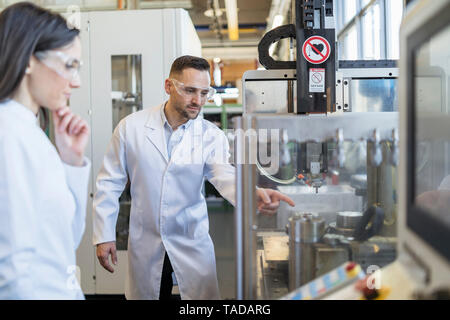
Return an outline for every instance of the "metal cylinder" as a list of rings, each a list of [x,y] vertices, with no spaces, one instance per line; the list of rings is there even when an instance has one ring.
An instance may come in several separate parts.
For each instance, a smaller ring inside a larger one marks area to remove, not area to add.
[[[355,229],[358,223],[361,219],[363,214],[360,212],[340,212],[337,214],[336,221],[336,226],[337,228],[348,229]]]
[[[386,141],[380,144],[383,156],[383,161],[378,167],[374,167],[369,160],[373,152],[373,143],[369,141],[367,144],[367,201],[368,208],[372,205],[376,205],[382,208],[385,213],[385,223],[380,231],[379,235],[388,237],[395,236],[397,231],[396,223],[396,206],[394,194],[395,188],[395,170],[394,172],[390,160],[391,150]]]
[[[334,226],[333,226],[335,229],[337,234],[342,235],[346,237],[352,237],[355,231],[356,227],[358,223],[361,219],[363,215],[363,213],[359,212],[339,212],[336,217],[336,222]]]
[[[289,238],[289,290],[291,291],[313,279],[315,274],[314,243],[319,242],[325,232],[325,221],[322,217],[315,216],[310,213],[294,213],[292,217],[289,218],[288,230]]]
[[[314,243],[320,240],[323,235],[325,231],[325,220],[319,216],[315,216],[310,213],[294,213],[290,219],[289,217],[289,229],[290,241],[306,243]]]

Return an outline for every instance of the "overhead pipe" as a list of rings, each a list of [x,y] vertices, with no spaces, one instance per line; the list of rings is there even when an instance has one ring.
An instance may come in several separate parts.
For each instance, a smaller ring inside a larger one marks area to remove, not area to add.
[[[234,41],[239,40],[239,36],[238,17],[237,0],[225,0],[225,4],[227,16],[228,26],[228,35],[230,40]]]

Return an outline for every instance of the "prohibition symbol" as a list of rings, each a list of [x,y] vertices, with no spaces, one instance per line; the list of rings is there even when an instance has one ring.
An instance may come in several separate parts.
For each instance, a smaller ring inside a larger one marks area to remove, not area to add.
[[[304,42],[302,50],[304,58],[309,62],[313,64],[320,64],[326,62],[330,56],[331,52],[331,48],[329,42],[324,38],[320,36],[312,36]]]
[[[312,74],[311,78],[313,82],[318,84],[321,83],[323,79],[321,74],[319,73],[315,73],[313,74]]]

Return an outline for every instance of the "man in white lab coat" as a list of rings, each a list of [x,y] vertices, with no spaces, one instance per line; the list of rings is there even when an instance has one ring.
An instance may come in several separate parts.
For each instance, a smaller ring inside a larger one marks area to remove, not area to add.
[[[206,202],[201,190],[205,178],[211,182],[224,198],[235,204],[235,169],[228,163],[229,147],[225,134],[214,125],[198,116],[207,99],[214,91],[210,86],[209,64],[205,59],[184,55],[173,62],[169,78],[165,80],[165,90],[170,96],[169,100],[161,105],[132,114],[122,120],[116,128],[97,179],[94,207],[94,243],[97,247],[97,256],[102,266],[111,272],[115,271],[109,263],[110,254],[113,264],[117,263],[115,240],[115,230],[119,209],[119,198],[129,178],[132,198],[128,247],[128,271],[125,289],[126,299],[166,299],[170,297],[172,286],[172,269],[176,277],[182,299],[220,299],[217,280],[214,247],[210,237]],[[258,210],[264,214],[275,214],[281,200],[295,206],[291,199],[274,190],[257,189]]]

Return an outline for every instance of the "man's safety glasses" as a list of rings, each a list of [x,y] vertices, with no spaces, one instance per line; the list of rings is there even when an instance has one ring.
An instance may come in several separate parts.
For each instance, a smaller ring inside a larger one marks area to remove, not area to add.
[[[168,79],[171,80],[177,92],[181,95],[188,98],[198,97],[199,93],[202,100],[210,99],[215,95],[216,91],[217,90],[211,87],[207,88],[202,88],[190,86],[183,83],[175,79]]]
[[[34,53],[34,56],[46,66],[54,71],[60,76],[67,80],[72,81],[75,77],[79,76],[81,65],[82,67],[82,62],[77,59],[70,57],[64,53],[59,51],[50,50],[46,51],[39,51]]]

